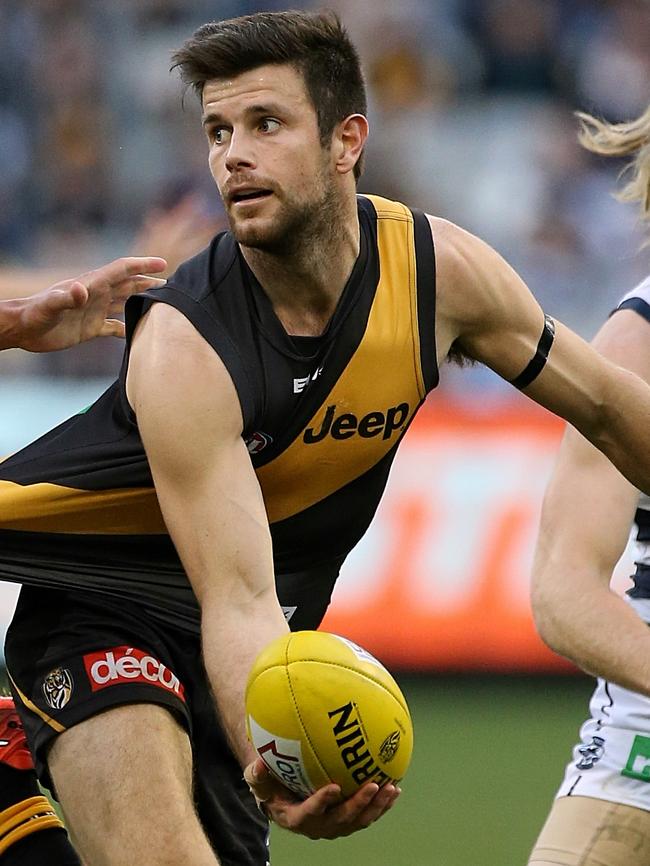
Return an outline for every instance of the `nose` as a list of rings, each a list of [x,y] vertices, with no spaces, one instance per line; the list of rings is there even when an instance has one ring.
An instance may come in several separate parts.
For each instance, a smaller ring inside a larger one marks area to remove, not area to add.
[[[250,169],[255,167],[255,160],[253,152],[251,139],[242,132],[237,133],[233,132],[225,157],[225,166],[229,172],[235,172],[243,168]]]

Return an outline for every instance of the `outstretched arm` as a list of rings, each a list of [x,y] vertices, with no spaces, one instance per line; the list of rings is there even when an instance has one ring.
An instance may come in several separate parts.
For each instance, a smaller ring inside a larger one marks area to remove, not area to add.
[[[206,668],[234,752],[244,765],[254,756],[247,740],[243,712],[245,680],[258,650],[288,629],[276,597],[270,532],[261,493],[242,435],[242,414],[234,384],[219,357],[182,314],[165,304],[155,304],[138,325],[131,352],[127,381],[127,390],[149,461],[161,510],[201,609],[203,645]]]
[[[0,349],[19,348],[34,352],[44,352],[64,349],[98,336],[124,336],[123,323],[111,317],[122,311],[125,300],[132,294],[163,284],[163,280],[144,274],[161,273],[166,267],[165,260],[155,257],[130,257],[116,260],[102,267],[72,279],[58,283],[33,296],[17,300],[0,301]]]
[[[621,476],[607,459],[574,430],[568,429],[562,444],[557,464],[546,493],[533,570],[532,597],[533,612],[540,635],[552,649],[570,658],[588,672],[650,696],[650,629],[609,586],[613,569],[625,548],[638,499],[638,491]],[[650,323],[633,311],[624,310],[612,315],[594,341],[595,347],[613,362],[625,365],[650,382]]]
[[[544,313],[521,279],[493,249],[472,235],[445,221],[431,218],[437,253],[438,295],[437,333],[439,353],[444,357],[452,344],[469,356],[487,365],[508,381],[515,380],[526,368],[535,355],[544,324]],[[647,432],[650,428],[650,388],[637,375],[612,363],[570,330],[556,322],[556,334],[545,364],[537,376],[524,389],[524,393],[573,425],[614,463],[621,472],[639,489],[650,492],[650,451],[647,447]]]
[[[140,431],[152,471],[161,510],[201,608],[203,649],[206,669],[225,730],[242,767],[255,761],[256,755],[245,733],[244,688],[255,656],[269,642],[288,630],[276,596],[270,532],[261,491],[242,437],[242,415],[235,388],[221,360],[180,313],[167,305],[155,304],[138,325],[132,347],[127,384],[129,400],[136,413]],[[390,807],[398,794],[392,785],[381,791],[372,782],[347,801],[334,806],[339,799],[339,786],[328,785],[300,803],[284,787],[265,778],[254,780],[249,771],[248,780],[259,784],[258,793],[265,801],[268,814],[283,827],[317,838],[346,835],[368,825]]]

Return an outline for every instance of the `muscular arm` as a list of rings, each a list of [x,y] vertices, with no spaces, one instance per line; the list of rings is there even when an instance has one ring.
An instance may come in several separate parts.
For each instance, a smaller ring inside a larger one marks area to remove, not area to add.
[[[300,803],[283,786],[269,778],[245,736],[244,689],[252,661],[262,647],[288,629],[275,593],[270,531],[259,486],[242,438],[242,416],[234,386],[220,359],[178,311],[159,303],[146,314],[136,331],[130,359],[127,388],[150,464],[162,513],[201,607],[203,651],[206,668],[221,718],[235,753],[242,764],[252,761],[245,776],[275,821],[283,827],[316,838],[335,838],[363,829],[390,809],[400,793],[393,785],[366,784],[349,799],[339,804],[339,786],[328,784]]]
[[[484,363],[506,379],[512,380],[522,372],[535,354],[543,326],[543,312],[520,278],[495,251],[474,236],[443,220],[430,218],[436,244],[438,285],[438,311],[437,334],[439,353],[444,358],[452,344],[471,357]],[[650,389],[638,376],[617,366],[564,326],[556,322],[556,336],[546,364],[539,375],[524,391],[528,396],[568,421],[603,452],[635,486],[650,492],[650,451],[646,448],[647,432],[650,427]]]
[[[570,658],[587,671],[650,696],[650,629],[609,587],[612,571],[626,544],[639,493],[618,473],[607,459],[574,430],[569,429],[564,438],[555,470],[546,493],[533,571],[532,597],[533,611],[539,632],[552,649]],[[604,326],[594,342],[596,349],[616,363],[625,364],[650,382],[650,324],[634,312],[628,310],[616,313]]]
[[[206,669],[231,745],[243,765],[255,757],[246,739],[243,693],[248,672],[259,649],[288,629],[276,598],[270,532],[261,493],[242,437],[242,415],[234,386],[220,359],[183,316],[169,306],[156,303],[139,325],[133,344],[128,377],[128,391],[149,460],[161,509],[201,608],[203,649]]]

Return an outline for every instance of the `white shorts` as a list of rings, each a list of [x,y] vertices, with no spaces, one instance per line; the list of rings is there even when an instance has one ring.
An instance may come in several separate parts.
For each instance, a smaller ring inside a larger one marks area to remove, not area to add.
[[[567,766],[564,780],[556,797],[581,796],[598,798],[639,808],[650,811],[650,698],[620,687],[599,678],[590,701],[591,717],[580,728],[581,741],[574,749],[572,762]],[[627,598],[628,602],[646,622],[650,622],[650,599],[637,600]]]

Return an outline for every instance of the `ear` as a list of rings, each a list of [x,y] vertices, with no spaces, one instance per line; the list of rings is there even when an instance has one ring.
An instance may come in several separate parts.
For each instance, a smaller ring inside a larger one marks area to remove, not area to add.
[[[367,119],[362,114],[355,114],[347,117],[335,128],[333,135],[333,146],[332,151],[334,156],[337,173],[344,174],[351,172],[358,161],[365,146],[369,128]]]

